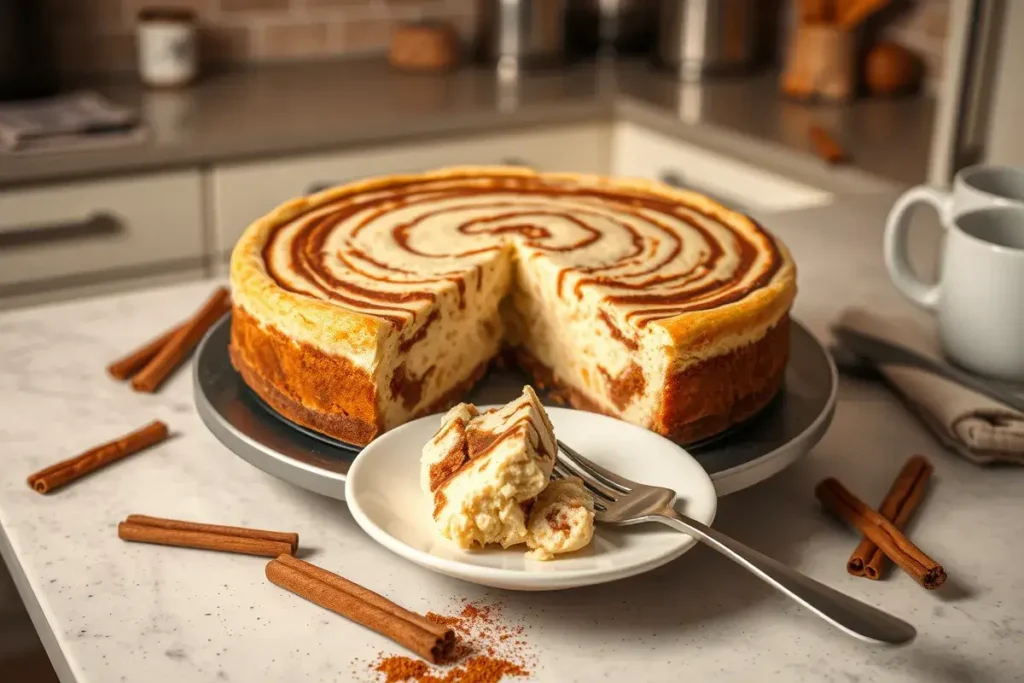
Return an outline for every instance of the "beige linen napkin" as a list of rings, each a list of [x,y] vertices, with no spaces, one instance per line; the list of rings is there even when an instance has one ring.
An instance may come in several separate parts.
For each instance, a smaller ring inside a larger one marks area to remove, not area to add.
[[[1024,465],[1024,413],[1016,411],[972,390],[925,370],[906,366],[882,365],[877,368],[891,385],[946,446],[975,463],[1009,462]],[[900,344],[944,363],[935,333],[907,319],[882,316],[862,309],[849,309],[840,316],[839,323],[856,330]]]

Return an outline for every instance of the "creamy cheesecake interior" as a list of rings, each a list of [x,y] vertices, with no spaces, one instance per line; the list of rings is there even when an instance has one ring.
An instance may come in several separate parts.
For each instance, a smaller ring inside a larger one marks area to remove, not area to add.
[[[787,314],[795,291],[793,264],[784,247],[753,221],[694,194],[645,183],[502,169],[462,169],[366,181],[291,202],[249,228],[236,248],[231,265],[235,310],[231,356],[245,379],[270,404],[295,421],[359,444],[416,416],[448,407],[462,397],[506,345],[540,384],[554,387],[574,405],[606,413],[685,441],[712,434],[754,412],[770,399],[780,385],[788,346]]]
[[[553,480],[538,497],[532,506],[527,525],[526,543],[531,550],[526,556],[539,560],[550,560],[556,555],[577,551],[587,546],[593,538],[595,513],[593,498],[578,477]]]

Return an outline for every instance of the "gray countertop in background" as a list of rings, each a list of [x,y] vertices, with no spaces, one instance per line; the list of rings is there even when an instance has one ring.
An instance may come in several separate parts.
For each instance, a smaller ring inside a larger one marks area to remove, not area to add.
[[[581,64],[566,69],[527,74],[512,84],[500,84],[490,69],[466,68],[447,75],[412,75],[396,72],[380,59],[271,67],[212,75],[191,88],[174,91],[147,91],[131,84],[108,84],[98,88],[119,102],[139,107],[153,134],[146,143],[102,150],[28,156],[0,156],[0,186],[6,186],[314,152],[403,140],[581,121],[626,119],[795,177],[811,179],[836,191],[855,186],[906,185],[925,179],[934,106],[930,99],[864,100],[848,106],[798,104],[780,99],[772,74],[684,86],[641,62],[613,65]],[[836,135],[854,156],[852,166],[830,169],[814,155],[806,133],[811,122],[818,122]]]

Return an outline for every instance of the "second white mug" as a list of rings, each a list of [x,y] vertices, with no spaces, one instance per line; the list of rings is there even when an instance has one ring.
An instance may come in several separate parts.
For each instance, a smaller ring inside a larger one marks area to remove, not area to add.
[[[939,283],[929,284],[920,281],[913,272],[908,259],[905,221],[889,222],[885,236],[885,259],[892,281],[911,301],[936,312],[941,345],[948,356],[963,367],[981,374],[1009,380],[1024,380],[1024,206],[989,206],[953,215],[948,212],[941,221],[946,233]]]
[[[903,193],[894,204],[887,218],[887,230],[895,229],[896,224],[908,222],[912,207],[918,204],[928,204],[934,207],[942,221],[963,213],[992,206],[1024,206],[1024,168],[978,165],[962,169],[955,175],[951,190],[945,190],[923,185],[916,186]]]

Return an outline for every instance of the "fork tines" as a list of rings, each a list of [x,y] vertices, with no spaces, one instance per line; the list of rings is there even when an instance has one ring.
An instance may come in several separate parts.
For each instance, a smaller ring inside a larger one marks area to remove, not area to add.
[[[560,478],[575,476],[582,480],[587,489],[595,496],[595,508],[600,511],[607,509],[605,502],[613,504],[621,495],[629,493],[636,484],[614,474],[589,460],[560,440],[556,442],[559,448],[553,473]]]

